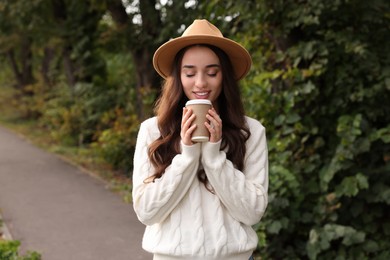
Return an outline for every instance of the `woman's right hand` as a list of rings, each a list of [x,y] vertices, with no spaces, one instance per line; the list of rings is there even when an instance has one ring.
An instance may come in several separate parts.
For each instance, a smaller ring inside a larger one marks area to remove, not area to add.
[[[196,127],[196,124],[192,125],[192,123],[195,119],[195,114],[193,114],[193,111],[189,108],[184,107],[183,110],[183,112],[181,124],[181,134],[180,132],[182,143],[185,145],[193,145],[193,143],[191,140],[192,134]]]

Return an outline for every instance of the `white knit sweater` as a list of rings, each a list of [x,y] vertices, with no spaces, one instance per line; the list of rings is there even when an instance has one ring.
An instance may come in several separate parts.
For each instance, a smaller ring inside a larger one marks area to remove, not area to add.
[[[259,242],[256,233],[251,226],[259,222],[265,211],[268,201],[268,155],[265,132],[265,128],[256,120],[246,117],[251,134],[247,142],[244,171],[242,172],[234,168],[232,162],[227,159],[225,151],[220,151],[221,142],[217,143],[198,143],[191,146],[181,145],[182,153],[176,155],[162,177],[151,183],[144,183],[145,179],[154,174],[154,169],[149,160],[147,154],[149,145],[160,136],[157,124],[157,118],[153,117],[142,123],[138,135],[134,159],[133,186],[133,206],[140,221],[145,224],[146,228],[142,244],[144,249],[154,254],[154,259],[196,259],[207,260],[218,259],[222,260],[237,259],[247,260]],[[198,167],[203,167],[215,194],[209,192],[197,178]]]

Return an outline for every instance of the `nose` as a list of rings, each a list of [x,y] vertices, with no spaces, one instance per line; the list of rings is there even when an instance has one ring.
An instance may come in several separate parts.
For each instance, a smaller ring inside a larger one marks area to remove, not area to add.
[[[205,79],[205,76],[204,75],[200,73],[200,75],[199,73],[196,77],[195,83],[195,87],[199,88],[203,88],[206,87],[207,83]]]

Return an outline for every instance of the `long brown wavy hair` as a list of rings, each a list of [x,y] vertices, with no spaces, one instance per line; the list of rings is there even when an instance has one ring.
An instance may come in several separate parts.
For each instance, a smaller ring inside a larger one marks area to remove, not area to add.
[[[180,79],[182,58],[187,49],[192,46],[189,46],[179,51],[175,58],[171,74],[165,81],[161,94],[155,106],[155,113],[157,117],[159,130],[162,135],[149,146],[148,155],[156,171],[153,175],[146,179],[145,182],[149,182],[161,177],[164,173],[166,169],[171,163],[175,155],[181,153],[180,148],[180,143],[181,139],[180,134],[181,129],[182,109],[188,100],[183,90],[183,87]],[[245,143],[250,136],[250,132],[245,120],[244,108],[242,102],[238,83],[234,76],[234,71],[229,58],[221,49],[211,45],[200,45],[210,48],[218,57],[221,65],[222,77],[222,90],[220,95],[217,100],[221,119],[223,124],[221,150],[227,149],[227,157],[234,165],[238,169],[242,171],[244,167],[244,159],[246,151]],[[207,178],[203,171],[198,171],[198,179],[207,186]]]

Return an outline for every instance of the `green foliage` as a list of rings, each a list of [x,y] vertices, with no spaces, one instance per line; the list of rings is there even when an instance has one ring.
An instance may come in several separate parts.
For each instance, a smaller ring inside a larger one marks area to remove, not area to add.
[[[363,243],[365,239],[365,233],[356,231],[355,229],[347,226],[343,226],[334,224],[326,224],[323,228],[311,230],[309,239],[309,243],[307,245],[307,252],[310,259],[314,259],[323,251],[330,250],[332,241],[336,240],[340,240],[342,244],[348,247],[358,244]],[[353,256],[354,259],[359,259],[364,258],[364,254],[362,250],[356,250],[357,248],[352,249],[354,252],[347,257],[346,253],[343,249],[337,252],[338,258],[349,258]]]
[[[9,241],[7,240],[1,240],[0,238],[0,259],[5,260],[39,260],[41,259],[41,255],[39,253],[35,252],[27,252],[25,256],[20,256],[18,252],[20,244],[20,242],[16,240]]]
[[[84,84],[78,84],[75,88],[74,94],[66,85],[64,85],[51,94],[53,95],[45,105],[42,112],[42,116],[40,120],[41,124],[49,130],[54,139],[61,142],[66,145],[81,145],[86,143],[93,138],[94,132],[96,129],[98,118],[94,116],[94,106],[93,100],[88,100],[88,93],[87,89],[91,90],[95,86]]]
[[[42,109],[42,115],[40,119],[40,123],[43,127],[47,128],[54,139],[68,146],[89,146],[94,150],[106,161],[111,164],[114,169],[119,169],[130,177],[132,166],[132,155],[134,151],[136,135],[139,125],[139,121],[135,114],[135,108],[132,101],[135,97],[133,89],[127,86],[135,84],[130,72],[132,71],[131,60],[128,55],[110,55],[106,56],[108,65],[108,78],[104,85],[83,84],[79,83],[73,90],[65,85],[57,87]],[[145,103],[147,106],[149,101],[145,99]]]
[[[287,1],[263,1],[262,5],[253,5],[252,9],[259,6],[257,19],[252,19],[245,37],[255,53],[253,57],[255,69],[244,83],[244,95],[248,111],[263,122],[267,129],[270,155],[270,206],[258,230],[260,239],[259,253],[267,258],[278,259],[304,258],[317,259],[386,259],[390,253],[387,231],[380,226],[390,226],[388,211],[383,210],[389,206],[390,170],[389,155],[390,107],[384,105],[390,100],[389,87],[390,49],[384,42],[388,42],[389,3],[382,1],[353,1],[314,1],[307,2]],[[263,56],[257,54],[256,49],[260,49]]]
[[[99,135],[98,140],[91,145],[106,161],[116,169],[120,169],[127,174],[127,176],[131,177],[131,171],[133,167],[133,159],[136,142],[136,139],[139,127],[139,122],[135,114],[126,115],[123,110],[118,109],[114,111],[113,110],[111,116],[108,112],[105,116],[106,120],[112,122],[112,126],[102,131]]]

